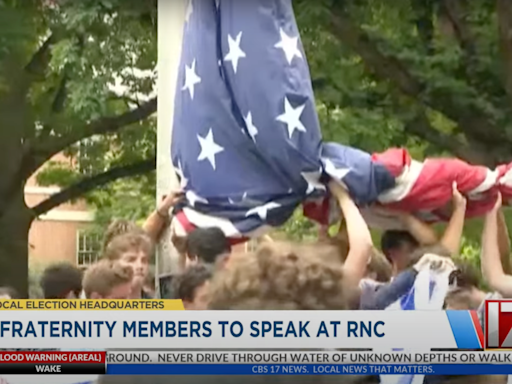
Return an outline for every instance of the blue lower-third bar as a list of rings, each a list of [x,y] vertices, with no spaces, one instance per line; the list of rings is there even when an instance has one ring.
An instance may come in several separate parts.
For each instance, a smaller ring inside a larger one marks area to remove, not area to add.
[[[288,365],[282,364],[277,365],[233,364],[107,364],[107,374],[112,375],[359,375],[402,375],[508,375],[512,374],[512,365],[472,364],[445,364],[423,365],[371,365],[349,364],[340,365],[334,364],[309,364],[305,365],[295,364]]]

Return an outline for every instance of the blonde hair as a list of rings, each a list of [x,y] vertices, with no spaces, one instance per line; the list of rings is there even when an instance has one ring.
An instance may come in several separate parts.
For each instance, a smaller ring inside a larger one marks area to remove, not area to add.
[[[129,232],[115,237],[110,241],[104,251],[103,258],[110,260],[117,260],[125,253],[131,251],[141,251],[150,257],[154,251],[154,244],[150,237],[143,232]]]
[[[83,280],[83,289],[87,298],[90,298],[93,293],[96,293],[103,297],[108,296],[114,288],[120,285],[130,283],[133,277],[133,272],[132,268],[122,266],[110,260],[102,260],[92,265],[86,270]]]
[[[262,244],[254,253],[239,255],[233,255],[223,268],[217,271],[210,285],[210,309],[222,310],[231,309],[245,310],[249,309],[272,310],[325,310],[348,309],[348,302],[347,291],[343,283],[343,267],[335,248],[327,246],[311,245],[296,246],[284,243]]]

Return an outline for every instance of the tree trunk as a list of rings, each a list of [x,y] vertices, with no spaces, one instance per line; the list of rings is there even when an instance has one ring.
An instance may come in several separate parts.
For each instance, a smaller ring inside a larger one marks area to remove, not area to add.
[[[28,235],[33,216],[30,210],[25,203],[24,198],[23,187],[14,195],[7,208],[0,218],[0,286],[10,286],[16,289],[22,297],[28,297]]]
[[[2,80],[4,87],[0,87],[0,251],[0,286],[13,286],[22,296],[26,296],[28,291],[28,231],[34,216],[25,204],[24,194],[25,176],[23,172],[24,162],[23,158],[26,148],[26,144],[32,136],[35,127],[27,98],[27,91],[30,79],[24,74],[23,54],[10,54],[8,60],[1,61]]]

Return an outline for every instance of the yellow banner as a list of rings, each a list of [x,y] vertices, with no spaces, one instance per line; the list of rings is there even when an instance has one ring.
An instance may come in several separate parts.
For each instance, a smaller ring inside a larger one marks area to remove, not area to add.
[[[3,310],[145,310],[184,310],[183,304],[181,300],[100,300],[77,299],[71,300],[66,300],[62,299],[56,300],[29,300],[0,300],[0,311]]]

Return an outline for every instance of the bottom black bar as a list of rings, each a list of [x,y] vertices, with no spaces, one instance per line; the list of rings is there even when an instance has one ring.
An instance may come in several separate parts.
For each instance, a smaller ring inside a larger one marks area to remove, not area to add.
[[[106,373],[106,364],[102,363],[41,363],[0,363],[0,375],[29,375],[33,374],[42,375],[47,374],[54,375],[58,374],[69,375],[93,375],[97,374],[101,375]]]

